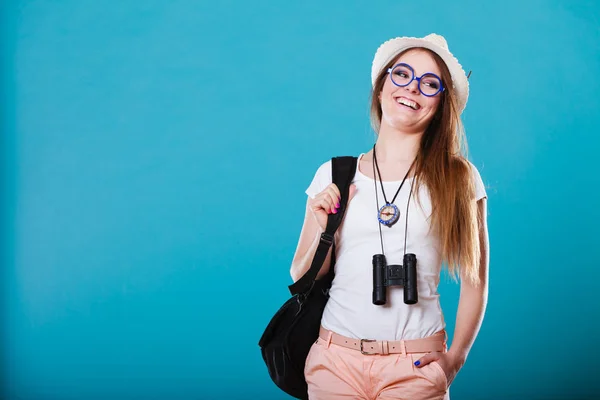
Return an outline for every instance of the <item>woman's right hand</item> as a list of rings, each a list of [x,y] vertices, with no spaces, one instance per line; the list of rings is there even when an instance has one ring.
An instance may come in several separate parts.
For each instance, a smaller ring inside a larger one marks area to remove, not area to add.
[[[341,195],[339,189],[336,184],[332,183],[315,196],[314,199],[309,199],[309,207],[322,231],[324,232],[327,224],[328,214],[337,213],[339,208]],[[349,198],[348,203],[353,198],[356,191],[356,186],[351,183],[349,190]]]

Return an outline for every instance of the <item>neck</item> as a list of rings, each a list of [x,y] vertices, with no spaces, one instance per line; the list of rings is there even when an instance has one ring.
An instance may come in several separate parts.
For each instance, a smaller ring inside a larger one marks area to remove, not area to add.
[[[378,162],[383,163],[394,163],[413,162],[418,153],[423,132],[419,133],[413,133],[403,132],[388,125],[382,123],[376,144]]]

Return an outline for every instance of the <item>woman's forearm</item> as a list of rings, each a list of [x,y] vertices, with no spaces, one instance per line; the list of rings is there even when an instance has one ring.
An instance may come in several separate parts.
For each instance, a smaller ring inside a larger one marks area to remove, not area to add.
[[[464,364],[470,350],[478,334],[485,312],[488,294],[487,285],[482,282],[479,287],[475,287],[462,283],[459,304],[457,312],[454,334],[449,353],[460,364]]]
[[[307,251],[303,254],[298,255],[292,262],[290,273],[294,282],[300,279],[309,269],[312,263],[315,254],[320,242],[321,232],[319,231]],[[319,279],[328,272],[331,261],[331,257],[332,249],[330,248],[322,267],[317,276],[317,279]]]

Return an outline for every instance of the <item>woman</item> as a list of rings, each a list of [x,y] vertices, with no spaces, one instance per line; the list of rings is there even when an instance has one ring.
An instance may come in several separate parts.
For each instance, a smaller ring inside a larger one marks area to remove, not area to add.
[[[336,251],[335,274],[328,302],[323,314],[319,338],[311,348],[306,363],[305,374],[311,399],[448,399],[450,385],[465,361],[478,332],[486,306],[488,287],[488,240],[486,218],[486,192],[478,170],[463,156],[464,134],[460,117],[468,99],[468,80],[462,67],[450,52],[443,36],[432,34],[422,38],[396,38],[383,43],[376,52],[372,68],[371,120],[378,139],[372,149],[359,157],[344,220],[335,235]],[[305,219],[291,269],[294,282],[307,271],[326,225],[328,214],[337,212],[340,195],[338,188],[331,182],[331,160],[320,166],[306,192],[308,196]],[[373,255],[382,254],[389,265],[410,265],[404,254],[415,254],[417,298],[405,302],[404,286],[383,287],[387,299],[375,298],[373,294]],[[452,346],[447,349],[445,324],[437,290],[443,263],[448,266],[450,274],[461,281],[460,297]],[[324,276],[331,263],[331,251],[318,276]]]

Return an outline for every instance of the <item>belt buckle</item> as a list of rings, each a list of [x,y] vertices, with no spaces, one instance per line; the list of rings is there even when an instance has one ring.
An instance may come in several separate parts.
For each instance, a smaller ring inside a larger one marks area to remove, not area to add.
[[[376,340],[366,339],[361,339],[360,342],[360,350],[363,355],[373,355],[380,354],[377,352],[373,353],[365,352],[363,349],[363,343],[366,342],[376,342]]]

